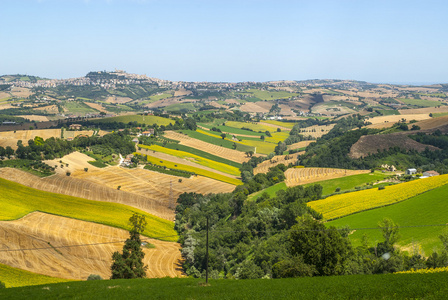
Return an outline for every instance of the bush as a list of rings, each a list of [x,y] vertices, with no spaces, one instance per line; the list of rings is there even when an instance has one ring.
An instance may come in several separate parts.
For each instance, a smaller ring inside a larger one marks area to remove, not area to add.
[[[378,190],[384,190],[385,188],[385,186],[380,186],[379,185]]]
[[[72,174],[70,172],[66,172],[66,175],[69,176]]]
[[[6,288],[6,287],[4,283],[0,281],[0,288]]]
[[[87,281],[94,280],[103,280],[103,279],[100,275],[94,274],[90,274],[87,279]]]

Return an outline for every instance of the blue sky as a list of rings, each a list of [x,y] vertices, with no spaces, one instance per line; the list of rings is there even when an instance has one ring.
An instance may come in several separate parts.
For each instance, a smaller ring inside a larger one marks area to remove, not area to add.
[[[446,20],[448,1],[411,1],[316,0],[312,1],[216,0],[163,1],[150,0],[0,0],[0,74],[25,74],[56,78],[83,77],[88,71],[120,69],[163,79],[193,81],[252,81],[326,79],[353,79],[374,82],[409,83],[423,83],[448,82],[448,24]]]

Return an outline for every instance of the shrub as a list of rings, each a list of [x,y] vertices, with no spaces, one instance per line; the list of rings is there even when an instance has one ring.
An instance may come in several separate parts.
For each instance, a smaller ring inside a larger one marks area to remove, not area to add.
[[[385,186],[380,186],[379,185],[378,190],[384,190],[385,188]]]
[[[335,189],[335,192],[340,192],[341,188],[339,187]]]
[[[66,172],[66,176],[70,176],[72,174],[70,172]]]
[[[3,288],[5,288],[6,287],[4,283],[0,281],[0,289]]]
[[[94,274],[90,274],[87,279],[87,281],[94,280],[103,280],[103,279],[100,275]]]

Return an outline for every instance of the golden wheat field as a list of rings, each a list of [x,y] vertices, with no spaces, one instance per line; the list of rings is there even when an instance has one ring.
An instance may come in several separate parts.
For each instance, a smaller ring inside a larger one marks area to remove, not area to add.
[[[37,136],[43,138],[44,140],[53,137],[61,138],[61,129],[39,129],[41,130],[35,129],[37,130],[24,130],[10,131],[0,132],[0,146],[4,147],[9,146],[13,148],[13,149],[17,149],[17,143],[20,139],[24,145],[28,145],[28,140],[33,139]]]
[[[308,141],[303,141],[289,145],[287,147],[288,150],[295,149],[299,149],[305,147],[306,147],[311,143],[316,141],[313,140],[306,140]]]
[[[49,276],[69,279],[86,280],[90,274],[97,274],[105,278],[109,278],[112,253],[122,249],[124,242],[130,235],[127,231],[99,224],[72,219],[39,212],[33,212],[18,220],[12,221],[0,221],[0,250],[10,250],[8,251],[0,251],[0,263],[25,270]],[[147,276],[151,278],[168,276],[173,277],[182,276],[180,265],[181,261],[180,247],[178,243],[161,241],[142,237],[145,240],[156,246],[150,249],[144,248],[145,255],[144,262],[148,267]],[[39,250],[29,250],[13,251],[17,249],[35,249]]]
[[[350,170],[346,169],[326,168],[292,168],[285,171],[286,178],[285,182],[288,187],[317,182],[347,176],[368,173],[371,171],[367,170]]]
[[[179,141],[181,145],[192,147],[229,160],[240,163],[245,162],[249,159],[244,153],[236,150],[226,148],[205,142],[190,137],[186,135],[171,131],[166,131],[164,135],[167,138]]]
[[[254,176],[255,175],[259,173],[267,173],[269,170],[269,168],[276,166],[280,164],[283,164],[287,166],[291,163],[294,164],[297,162],[297,156],[304,153],[300,153],[301,152],[289,155],[284,155],[274,156],[272,159],[261,162],[263,163],[258,164],[256,168],[253,169]]]
[[[448,175],[441,175],[428,178],[419,179],[408,182],[386,187],[382,190],[374,188],[350,193],[336,195],[320,200],[309,202],[308,205],[315,210],[323,214],[325,219],[333,219],[370,209],[399,202],[407,199],[432,189],[439,187],[448,183]]]

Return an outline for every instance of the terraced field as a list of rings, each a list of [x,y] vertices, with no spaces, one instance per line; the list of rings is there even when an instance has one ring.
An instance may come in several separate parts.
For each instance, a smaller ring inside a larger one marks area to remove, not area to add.
[[[280,164],[283,164],[287,166],[291,163],[294,164],[297,162],[297,156],[304,153],[298,153],[284,156],[282,155],[278,156],[274,156],[271,160],[267,160],[257,165],[257,166],[253,171],[254,175],[258,174],[259,173],[267,173],[269,170],[269,168],[273,167]]]
[[[80,280],[86,280],[90,274],[97,274],[105,278],[109,278],[112,253],[116,251],[121,251],[125,239],[129,238],[129,233],[124,230],[98,224],[38,212],[34,212],[19,220],[11,221],[0,221],[0,249],[9,251],[0,251],[0,263],[32,272],[55,277]],[[143,238],[156,247],[150,249],[144,248],[145,256],[144,261],[148,266],[147,276],[151,278],[158,277],[177,277],[182,275],[180,269],[181,257],[178,244],[173,242],[163,242],[158,240]],[[17,249],[35,249],[39,250],[13,251]]]
[[[362,174],[370,172],[369,170],[350,170],[346,169],[324,168],[290,168],[285,173],[286,178],[285,182],[288,187],[291,187],[304,184],[312,183],[324,180],[330,180],[328,179],[338,178],[351,175]]]
[[[441,175],[428,178],[416,180],[387,187],[381,190],[375,188],[346,194],[341,194],[332,196],[325,199],[314,201],[307,203],[310,207],[323,214],[324,218],[329,220],[345,216],[374,208],[392,204],[405,200],[425,192],[447,184],[448,182],[448,175]]]
[[[164,136],[170,139],[176,140],[180,142],[180,144],[198,149],[220,157],[226,158],[226,159],[240,163],[245,162],[249,159],[244,153],[236,150],[226,148],[195,139],[190,137],[186,135],[171,131],[166,131]]]

